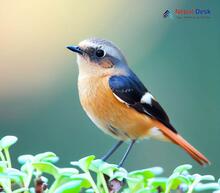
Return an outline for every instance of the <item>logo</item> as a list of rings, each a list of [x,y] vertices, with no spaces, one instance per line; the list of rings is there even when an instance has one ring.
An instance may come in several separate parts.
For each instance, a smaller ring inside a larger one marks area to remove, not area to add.
[[[169,18],[184,19],[204,19],[211,18],[211,10],[209,9],[205,9],[194,8],[190,9],[176,9],[172,11],[172,14],[170,10],[166,10],[163,14],[164,19],[165,18]]]
[[[166,18],[171,16],[171,12],[168,10],[167,10],[163,13],[163,17]]]

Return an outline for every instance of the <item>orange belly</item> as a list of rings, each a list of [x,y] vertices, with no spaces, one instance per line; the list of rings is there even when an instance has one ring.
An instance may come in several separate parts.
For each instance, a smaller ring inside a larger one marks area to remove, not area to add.
[[[99,78],[91,77],[87,77],[82,79],[79,78],[78,82],[79,94],[81,103],[84,109],[92,121],[100,128],[105,132],[121,140],[142,138],[148,136],[150,129],[155,126],[155,120],[146,115],[142,114],[138,112],[134,109],[129,107],[125,104],[119,101],[113,94],[109,86],[108,81],[108,77]]]

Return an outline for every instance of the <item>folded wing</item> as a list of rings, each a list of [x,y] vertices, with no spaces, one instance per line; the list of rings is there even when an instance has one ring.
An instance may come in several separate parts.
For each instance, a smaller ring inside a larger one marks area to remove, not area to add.
[[[148,90],[145,87],[137,77],[137,76],[133,74],[129,76],[127,76],[119,75],[110,77],[109,81],[109,85],[113,93],[118,100],[126,104],[130,107],[133,108],[139,112],[150,116],[155,119],[159,121],[166,126],[175,133],[177,133],[177,132],[174,127],[170,124],[170,121],[166,113],[159,103],[158,103]]]

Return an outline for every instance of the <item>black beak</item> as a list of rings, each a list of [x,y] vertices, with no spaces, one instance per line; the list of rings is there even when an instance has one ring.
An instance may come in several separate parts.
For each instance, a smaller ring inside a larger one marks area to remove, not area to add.
[[[76,46],[67,46],[66,48],[72,51],[80,54],[83,55],[83,51],[80,47]]]

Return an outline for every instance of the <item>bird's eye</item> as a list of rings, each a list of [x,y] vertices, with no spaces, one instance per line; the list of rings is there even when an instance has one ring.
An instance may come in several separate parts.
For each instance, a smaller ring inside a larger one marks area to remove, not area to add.
[[[101,49],[97,49],[99,50],[96,50],[95,55],[96,53],[96,56],[100,58],[105,56],[105,51]]]

